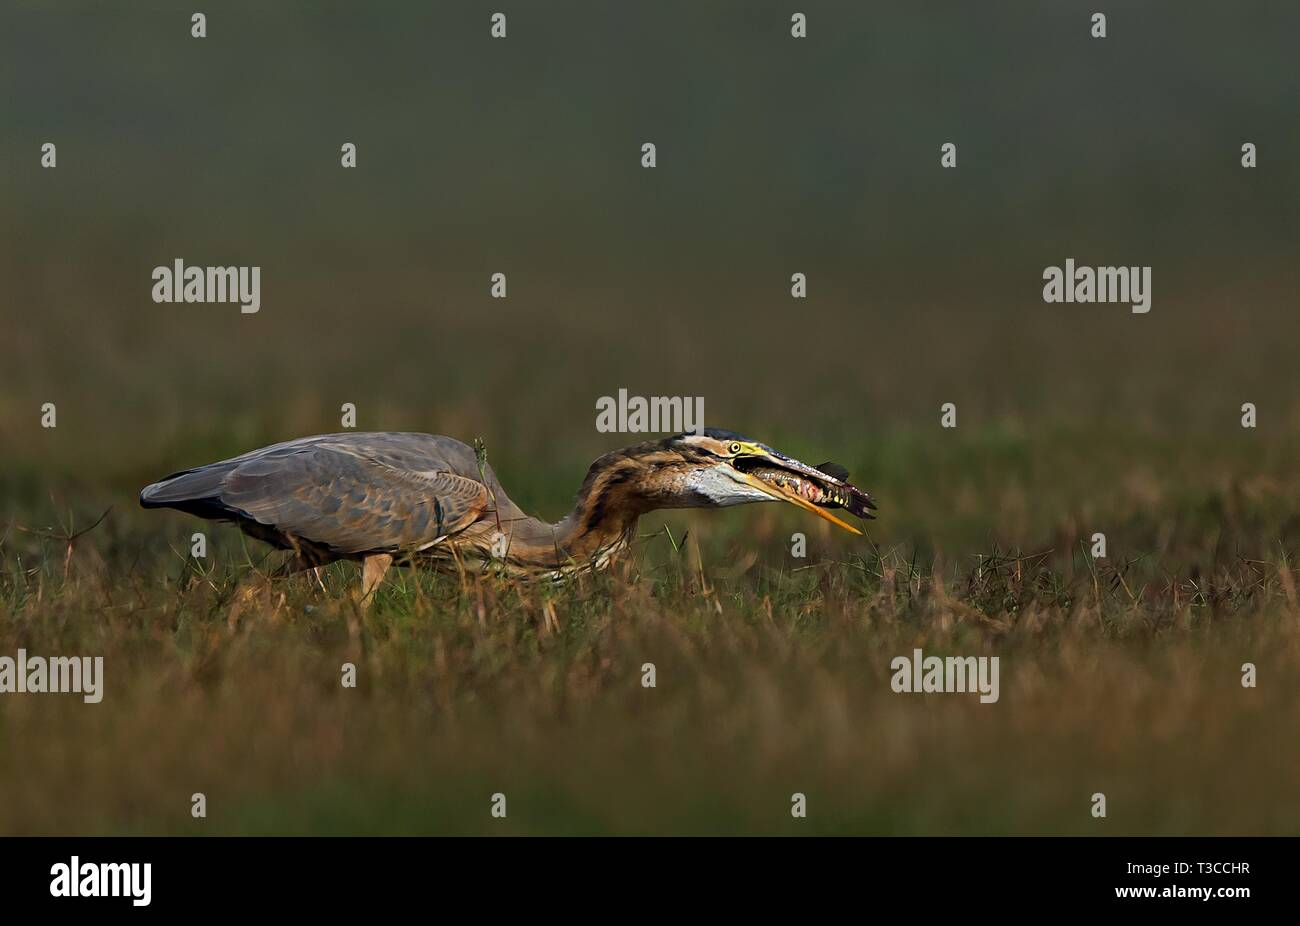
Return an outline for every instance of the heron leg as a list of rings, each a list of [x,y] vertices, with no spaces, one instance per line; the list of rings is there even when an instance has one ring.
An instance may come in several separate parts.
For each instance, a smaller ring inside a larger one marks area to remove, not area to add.
[[[298,553],[287,560],[269,576],[273,579],[282,579],[306,571],[311,571],[315,580],[323,592],[328,591],[323,581],[323,568],[326,563],[319,558]]]
[[[362,568],[362,602],[367,601],[380,583],[393,562],[393,556],[381,553],[364,557]]]
[[[319,564],[301,556],[293,556],[278,567],[269,577],[275,579],[284,578],[308,570],[315,570],[319,569]]]

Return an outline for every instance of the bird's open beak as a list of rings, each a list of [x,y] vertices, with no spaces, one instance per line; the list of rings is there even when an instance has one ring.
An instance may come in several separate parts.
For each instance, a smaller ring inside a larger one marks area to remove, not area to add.
[[[854,534],[861,536],[863,532],[784,486],[769,483],[748,473],[744,473],[744,482],[770,495],[775,499],[788,502],[805,509],[830,522]]]
[[[778,500],[784,501],[805,509],[853,534],[862,535],[862,531],[831,513],[827,508],[843,508],[860,517],[871,519],[870,509],[877,507],[869,494],[847,482],[847,472],[834,464],[824,464],[817,469],[762,445],[750,445],[750,451],[735,458],[731,464],[737,475],[744,483]]]

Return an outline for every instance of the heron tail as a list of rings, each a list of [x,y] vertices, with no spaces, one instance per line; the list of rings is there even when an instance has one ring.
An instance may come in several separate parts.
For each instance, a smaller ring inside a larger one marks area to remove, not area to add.
[[[186,505],[201,504],[219,499],[223,480],[229,471],[228,467],[219,464],[175,473],[142,489],[139,498],[141,507],[146,508],[176,507]]]

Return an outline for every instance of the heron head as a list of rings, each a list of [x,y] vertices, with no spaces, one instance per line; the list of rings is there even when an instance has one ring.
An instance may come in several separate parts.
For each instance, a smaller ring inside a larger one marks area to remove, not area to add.
[[[841,466],[828,462],[815,467],[801,462],[766,445],[729,431],[710,428],[699,434],[691,433],[676,435],[663,443],[663,449],[680,457],[682,463],[671,467],[672,475],[662,491],[674,499],[660,499],[663,507],[716,507],[758,502],[783,501],[805,509],[855,534],[862,534],[860,530],[831,513],[830,509],[843,509],[860,518],[871,519],[876,506],[869,494],[848,482],[848,471]]]

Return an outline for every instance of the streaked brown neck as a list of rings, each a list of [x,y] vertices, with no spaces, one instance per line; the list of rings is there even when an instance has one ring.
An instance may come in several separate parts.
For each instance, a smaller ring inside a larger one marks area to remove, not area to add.
[[[681,460],[657,443],[649,443],[605,454],[592,464],[580,489],[573,509],[569,515],[552,525],[530,517],[516,522],[511,532],[507,560],[517,568],[566,572],[604,567],[611,556],[623,549],[630,541],[640,516],[658,506],[647,496],[647,488],[658,479],[660,464]]]

